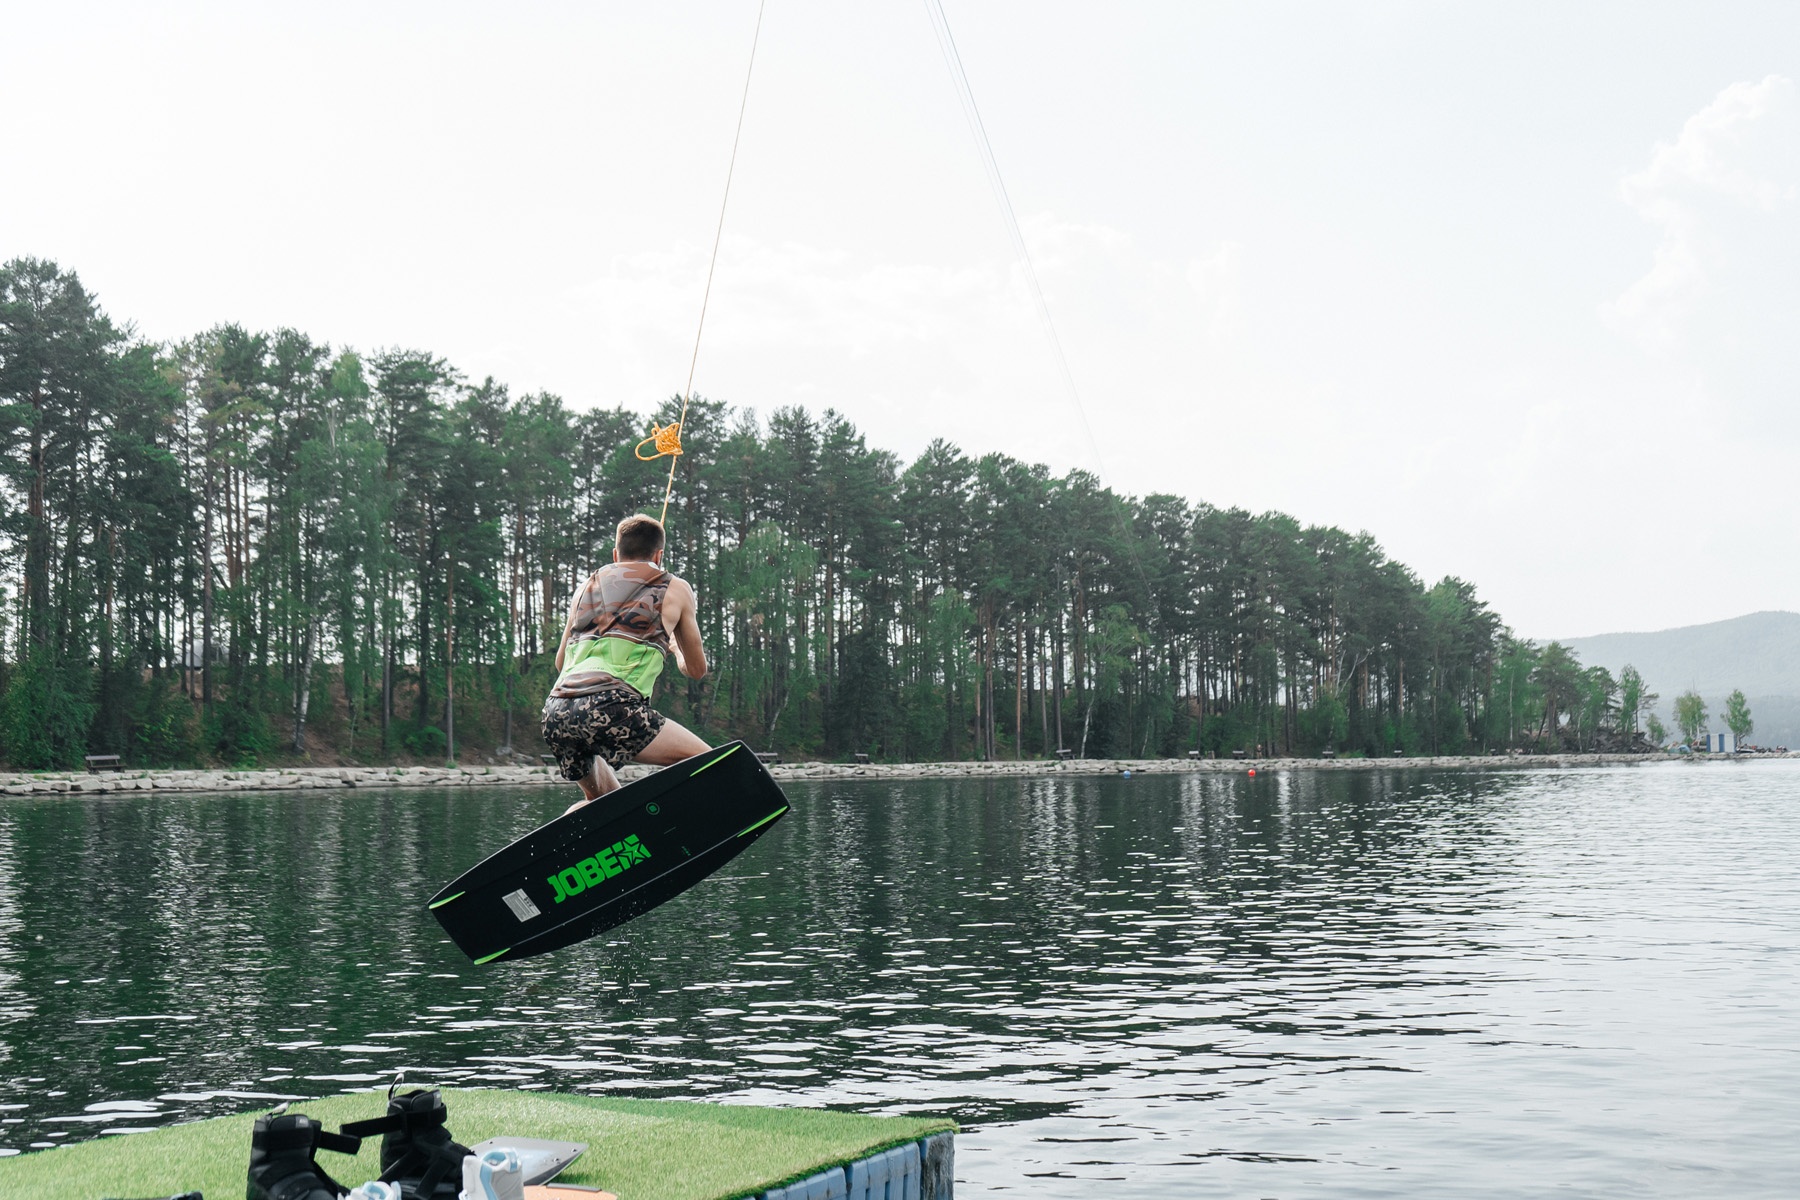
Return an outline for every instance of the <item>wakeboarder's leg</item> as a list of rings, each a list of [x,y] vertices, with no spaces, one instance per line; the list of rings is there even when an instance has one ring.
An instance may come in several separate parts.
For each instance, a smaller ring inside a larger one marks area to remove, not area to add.
[[[621,784],[615,773],[604,757],[596,754],[594,758],[593,769],[579,781],[586,800],[590,801],[619,788]]]
[[[559,776],[580,786],[582,797],[568,811],[618,788],[620,784],[608,760],[628,761],[628,757],[619,757],[614,745],[620,730],[615,728],[608,698],[603,696],[561,697],[551,696],[545,703],[542,728],[545,742],[556,754]],[[649,730],[642,735],[647,741]]]
[[[571,804],[565,811],[564,815],[610,792],[618,789],[621,785],[616,775],[604,758],[597,754],[593,758],[593,767],[577,781],[583,793],[583,798]]]
[[[635,692],[619,690],[571,700],[552,699],[546,704],[544,728],[546,741],[557,751],[562,776],[580,785],[584,798],[571,805],[565,813],[621,787],[612,765],[632,761],[659,766],[672,764],[709,749],[708,744],[676,722],[655,711],[644,697]]]
[[[665,718],[653,739],[634,756],[637,762],[653,765],[669,765],[701,753],[710,748],[708,744],[677,722]]]

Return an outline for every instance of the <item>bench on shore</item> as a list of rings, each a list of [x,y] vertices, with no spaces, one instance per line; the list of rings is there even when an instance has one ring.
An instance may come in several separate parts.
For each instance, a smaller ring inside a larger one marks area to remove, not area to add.
[[[88,772],[95,773],[101,770],[110,770],[116,772],[121,770],[121,755],[87,755],[85,759],[86,768]]]
[[[775,752],[756,752],[756,756],[759,761],[765,765],[777,765],[781,763],[781,758],[779,754]]]
[[[866,765],[870,762],[869,754],[860,752],[853,754],[854,764],[861,765]]]
[[[1246,760],[1248,756],[1247,752],[1242,749],[1233,749],[1232,754],[1233,760]]]
[[[1187,751],[1187,758],[1191,760],[1200,760],[1202,757],[1202,752],[1197,749]]]
[[[1329,747],[1322,750],[1320,754],[1321,759],[1331,760],[1336,758],[1336,754],[1335,749]]]
[[[1059,749],[1055,751],[1055,758],[1060,761],[1067,761],[1073,757],[1074,751],[1070,749]]]

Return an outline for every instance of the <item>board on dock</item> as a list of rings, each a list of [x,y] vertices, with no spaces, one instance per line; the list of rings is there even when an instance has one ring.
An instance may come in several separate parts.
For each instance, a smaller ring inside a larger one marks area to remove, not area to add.
[[[547,1184],[587,1149],[587,1143],[504,1136],[490,1138],[471,1146],[470,1150],[478,1158],[491,1150],[511,1151],[520,1161],[522,1185],[526,1187]]]
[[[757,757],[742,741],[706,751],[634,782],[541,826],[479,863],[443,888],[429,903],[429,909],[459,948],[478,964],[514,960],[565,947],[646,913],[707,877],[759,838],[789,809],[787,799]]]

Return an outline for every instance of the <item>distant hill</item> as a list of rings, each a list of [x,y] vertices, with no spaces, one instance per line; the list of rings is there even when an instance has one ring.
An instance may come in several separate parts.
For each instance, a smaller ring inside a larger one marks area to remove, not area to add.
[[[1722,621],[1647,633],[1614,633],[1559,641],[1576,651],[1583,664],[1605,666],[1616,674],[1625,663],[1633,664],[1654,689],[1667,693],[1694,688],[1704,695],[1740,688],[1749,694],[1800,696],[1800,613],[1771,610]]]
[[[1800,746],[1800,612],[1766,611],[1718,622],[1645,633],[1617,633],[1558,640],[1575,651],[1583,665],[1603,665],[1616,675],[1628,663],[1636,667],[1651,689],[1661,694],[1659,709],[1667,722],[1673,696],[1693,687],[1706,699],[1714,716],[1713,729],[1722,729],[1723,698],[1736,688],[1745,691],[1756,727],[1751,739],[1758,744]]]

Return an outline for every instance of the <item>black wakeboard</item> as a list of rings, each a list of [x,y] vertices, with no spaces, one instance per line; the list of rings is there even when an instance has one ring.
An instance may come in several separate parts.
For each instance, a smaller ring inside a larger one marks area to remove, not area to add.
[[[429,909],[453,940],[477,965],[538,955],[589,938],[657,907],[712,874],[766,832],[788,809],[787,799],[754,753],[742,741],[716,747],[634,782],[539,827],[460,875],[430,900]]]

